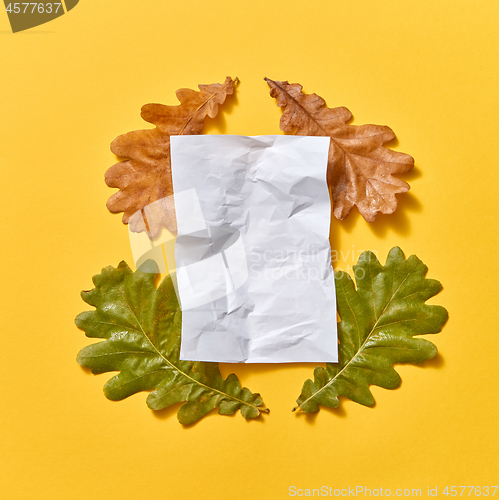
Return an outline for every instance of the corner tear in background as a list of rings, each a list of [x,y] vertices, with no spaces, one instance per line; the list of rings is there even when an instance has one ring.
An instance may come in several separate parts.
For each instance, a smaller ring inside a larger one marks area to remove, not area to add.
[[[13,33],[23,31],[46,23],[60,17],[74,8],[79,2],[79,0],[60,0],[53,2],[31,2],[33,3],[12,2],[8,0],[4,0],[5,7]]]

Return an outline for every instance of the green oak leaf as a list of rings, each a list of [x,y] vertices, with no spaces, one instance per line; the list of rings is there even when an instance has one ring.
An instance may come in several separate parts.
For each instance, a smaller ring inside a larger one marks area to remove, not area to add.
[[[363,252],[354,268],[357,289],[350,275],[342,271],[335,272],[335,277],[338,311],[341,320],[338,326],[339,348],[339,363],[327,364],[326,368],[317,367],[314,372],[314,381],[306,380],[293,412],[298,409],[306,413],[318,412],[320,404],[333,408],[339,405],[339,396],[343,396],[363,405],[372,406],[375,402],[368,385],[375,385],[388,389],[395,389],[402,380],[393,367],[393,363],[421,363],[436,356],[437,348],[432,342],[414,336],[438,333],[448,318],[447,312],[442,306],[424,304],[426,300],[441,292],[442,286],[437,280],[425,279],[427,268],[414,254],[406,260],[400,248],[396,247],[390,251],[384,267],[372,252]]]
[[[156,290],[153,280],[156,274],[139,271],[132,272],[125,262],[121,262],[117,268],[108,267],[93,278],[95,289],[81,293],[83,300],[97,309],[77,315],[76,324],[88,337],[107,339],[81,349],[77,359],[80,365],[90,368],[94,374],[115,371],[120,371],[104,385],[105,395],[112,400],[121,400],[141,391],[152,391],[147,398],[147,405],[154,410],[159,410],[177,403],[184,403],[178,410],[178,419],[183,424],[191,424],[215,408],[219,407],[219,414],[229,415],[240,409],[244,418],[254,418],[267,411],[259,394],[253,394],[246,388],[242,388],[236,375],[231,374],[224,380],[216,363],[184,361],[179,360],[181,328],[181,312],[171,279],[168,275]],[[150,261],[146,265],[156,265]]]

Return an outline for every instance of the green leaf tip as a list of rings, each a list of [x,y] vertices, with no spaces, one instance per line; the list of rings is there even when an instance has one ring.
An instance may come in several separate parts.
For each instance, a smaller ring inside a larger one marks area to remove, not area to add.
[[[89,337],[105,340],[83,348],[76,359],[80,365],[89,368],[96,374],[115,371],[120,372],[105,383],[104,393],[110,400],[121,400],[141,391],[151,391],[147,398],[147,405],[154,410],[160,410],[182,402],[177,414],[179,422],[186,425],[193,423],[217,407],[220,414],[228,415],[240,410],[243,417],[249,419],[269,411],[264,405],[261,396],[242,387],[236,375],[231,374],[224,380],[216,363],[184,361],[179,359],[181,327],[181,312],[171,278],[167,276],[156,290],[153,273],[131,270],[125,262],[121,262],[117,268],[107,267],[93,278],[95,289],[82,293],[83,300],[96,309],[79,314],[74,322]]]
[[[437,347],[428,340],[414,337],[440,332],[448,317],[446,309],[440,306],[424,304],[427,300],[440,292],[442,287],[438,281],[425,278],[428,269],[414,254],[406,259],[401,249],[397,246],[389,252],[385,266],[381,265],[373,252],[363,252],[354,268],[355,285],[350,275],[342,271],[336,271],[335,277],[338,311],[341,320],[338,325],[339,347],[339,362],[316,368],[314,372],[314,380],[307,380],[293,410],[306,413],[318,412],[320,405],[334,408],[339,405],[339,395],[366,406],[372,406],[376,402],[368,386],[375,385],[388,389],[393,389],[399,386],[401,378],[392,366],[396,363],[406,363],[419,364],[437,355]]]

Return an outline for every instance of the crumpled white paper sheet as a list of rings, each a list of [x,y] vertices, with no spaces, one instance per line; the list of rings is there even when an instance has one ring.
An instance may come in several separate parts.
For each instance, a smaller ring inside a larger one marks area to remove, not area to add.
[[[181,360],[260,363],[307,362],[337,362],[337,324],[335,290],[329,236],[331,207],[326,180],[326,173],[329,137],[199,135],[170,137],[174,194],[178,233],[175,250],[178,286],[182,312]]]

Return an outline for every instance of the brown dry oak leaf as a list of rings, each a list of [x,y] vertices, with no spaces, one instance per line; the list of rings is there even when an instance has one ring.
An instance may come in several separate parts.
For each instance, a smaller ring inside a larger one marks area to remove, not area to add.
[[[333,212],[337,219],[344,220],[355,204],[366,221],[373,222],[378,213],[391,214],[397,209],[396,194],[406,192],[410,189],[410,185],[392,175],[408,172],[414,165],[414,159],[409,155],[389,149],[383,145],[396,137],[388,126],[368,125],[357,126],[346,124],[353,116],[346,107],[328,108],[324,100],[316,94],[307,94],[302,91],[302,85],[285,81],[275,81],[265,78],[270,88],[270,96],[277,99],[277,105],[284,110],[279,124],[283,132],[294,132],[298,135],[327,136],[331,138],[327,171],[327,180],[332,192],[333,202]]]
[[[130,229],[135,232],[146,231],[149,237],[155,237],[162,224],[172,232],[176,232],[176,221],[172,197],[173,193],[170,154],[170,135],[191,135],[200,134],[206,117],[214,118],[217,114],[219,107],[234,90],[235,81],[228,76],[223,84],[199,85],[199,91],[188,89],[178,89],[176,95],[181,104],[176,106],[168,106],[160,104],[148,104],[142,107],[141,116],[144,120],[155,125],[154,129],[134,131],[119,136],[111,143],[111,151],[118,156],[127,159],[117,163],[108,169],[105,176],[107,186],[120,189],[107,201],[107,207],[111,213],[123,213],[122,223],[130,224]]]

